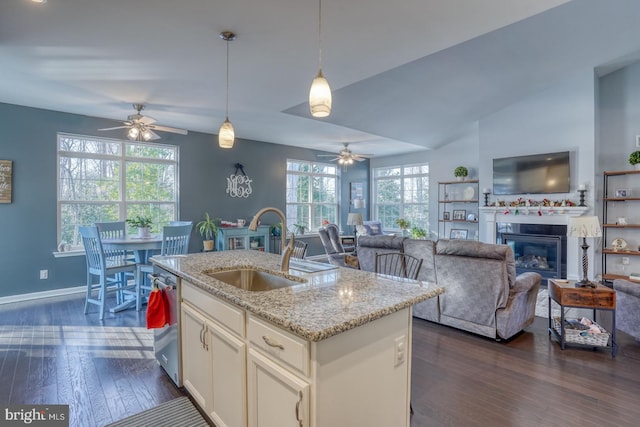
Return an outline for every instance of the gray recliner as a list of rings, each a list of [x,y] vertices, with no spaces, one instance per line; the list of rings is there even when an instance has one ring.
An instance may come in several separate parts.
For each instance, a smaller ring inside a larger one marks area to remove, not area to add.
[[[640,341],[640,284],[635,283],[622,279],[614,279],[613,286],[616,292],[616,328],[632,336]]]
[[[327,255],[329,262],[334,265],[342,267],[352,267],[345,263],[345,255],[351,254],[351,252],[345,252],[344,248],[340,240],[338,225],[333,224],[329,224],[326,226],[318,230],[320,239]]]

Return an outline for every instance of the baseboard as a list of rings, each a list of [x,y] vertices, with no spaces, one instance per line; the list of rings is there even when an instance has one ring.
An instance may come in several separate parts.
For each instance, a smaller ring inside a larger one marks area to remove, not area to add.
[[[5,304],[20,302],[39,299],[44,298],[49,298],[58,296],[69,295],[73,294],[86,292],[86,285],[78,286],[79,287],[64,288],[39,292],[15,295],[4,297],[0,297],[0,305]]]

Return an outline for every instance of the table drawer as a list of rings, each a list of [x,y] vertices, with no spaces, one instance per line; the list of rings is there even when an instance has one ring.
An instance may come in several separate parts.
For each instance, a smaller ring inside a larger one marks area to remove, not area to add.
[[[306,376],[309,376],[309,342],[277,327],[253,316],[249,314],[247,329],[247,336],[251,345],[256,347],[271,355],[274,358]]]
[[[221,300],[209,293],[183,280],[182,283],[182,299],[201,310],[203,314],[210,317],[239,336],[244,338],[245,324],[244,310],[234,306]]]

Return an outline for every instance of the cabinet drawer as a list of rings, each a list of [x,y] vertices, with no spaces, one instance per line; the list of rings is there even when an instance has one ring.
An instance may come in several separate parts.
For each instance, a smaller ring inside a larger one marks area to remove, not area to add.
[[[309,343],[305,340],[253,316],[249,314],[247,329],[247,336],[251,345],[256,347],[271,355],[274,358],[306,376],[309,376]]]
[[[244,337],[245,325],[244,310],[243,310],[221,300],[210,294],[183,280],[182,283],[182,299],[187,301],[192,305],[201,310],[203,314],[210,317],[239,336]]]

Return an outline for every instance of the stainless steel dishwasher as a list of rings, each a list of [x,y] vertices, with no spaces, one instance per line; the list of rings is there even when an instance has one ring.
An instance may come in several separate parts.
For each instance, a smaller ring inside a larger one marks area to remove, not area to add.
[[[180,277],[179,277],[155,265],[153,273],[150,277],[167,296],[169,307],[170,322],[162,328],[154,329],[154,349],[156,360],[177,386],[182,387],[181,356],[180,310]]]

